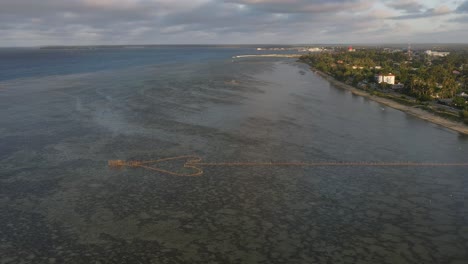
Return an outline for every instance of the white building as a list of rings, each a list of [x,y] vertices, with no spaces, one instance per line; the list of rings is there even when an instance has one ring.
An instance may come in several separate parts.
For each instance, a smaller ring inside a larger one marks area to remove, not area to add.
[[[449,52],[441,52],[428,50],[424,52],[426,53],[426,54],[430,56],[439,57],[445,57],[449,55],[451,53]]]
[[[316,47],[312,47],[314,48],[309,48],[308,51],[311,52],[318,52],[322,51],[322,48]]]
[[[394,75],[390,73],[390,74],[385,75],[381,74],[375,76],[376,81],[380,84],[381,83],[387,83],[393,85],[395,84],[395,75]]]

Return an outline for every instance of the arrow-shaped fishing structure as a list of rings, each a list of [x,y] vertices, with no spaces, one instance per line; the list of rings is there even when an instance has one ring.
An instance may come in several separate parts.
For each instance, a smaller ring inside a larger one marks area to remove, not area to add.
[[[195,156],[179,156],[174,157],[145,161],[108,160],[109,167],[114,168],[122,168],[126,167],[135,168],[142,168],[161,173],[175,176],[192,177],[202,176],[204,173],[203,168],[206,167],[468,167],[468,163],[435,163],[413,162],[203,162],[202,158]],[[163,169],[157,165],[166,162],[185,160],[184,166],[182,167],[193,171],[190,173],[185,173]]]

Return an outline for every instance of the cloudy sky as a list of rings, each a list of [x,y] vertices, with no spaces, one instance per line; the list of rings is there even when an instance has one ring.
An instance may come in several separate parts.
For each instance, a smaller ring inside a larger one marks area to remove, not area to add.
[[[317,43],[416,43],[420,42],[443,43],[468,43],[468,0],[278,0],[30,0],[0,0],[0,46],[78,45],[107,44],[256,44],[263,43],[286,44]]]

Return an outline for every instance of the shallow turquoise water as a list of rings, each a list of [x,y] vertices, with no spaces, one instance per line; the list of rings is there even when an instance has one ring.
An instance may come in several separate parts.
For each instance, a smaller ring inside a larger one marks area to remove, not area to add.
[[[208,162],[361,161],[466,162],[468,157],[468,138],[436,125],[426,122],[331,86],[302,65],[287,59],[250,59],[232,60],[231,56],[255,52],[245,48],[206,48],[94,51],[84,54],[56,55],[57,51],[40,55],[30,51],[2,51],[0,87],[0,259],[6,263],[177,263],[464,263],[468,258],[468,190],[466,168],[336,167],[292,168],[252,167],[206,167],[202,177],[191,178],[170,176],[141,169],[112,170],[106,166],[110,159],[145,160],[184,155],[198,155]],[[162,165],[165,169],[178,170],[184,162],[172,162]],[[14,66],[9,70],[7,60]]]

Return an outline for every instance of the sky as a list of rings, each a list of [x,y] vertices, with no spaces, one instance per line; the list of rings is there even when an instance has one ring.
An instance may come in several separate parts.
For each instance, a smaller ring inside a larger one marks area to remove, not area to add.
[[[468,43],[468,0],[449,0],[445,1],[427,0],[223,0],[0,0],[0,46],[5,47],[58,45],[154,44],[308,44],[337,43],[341,44],[366,43]]]

